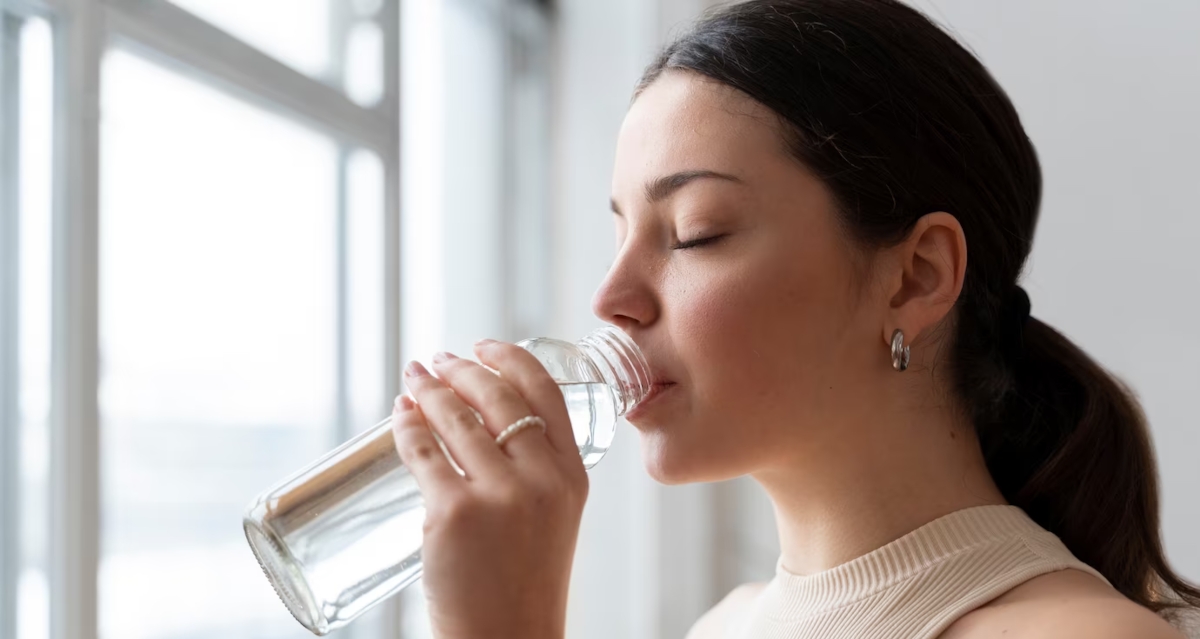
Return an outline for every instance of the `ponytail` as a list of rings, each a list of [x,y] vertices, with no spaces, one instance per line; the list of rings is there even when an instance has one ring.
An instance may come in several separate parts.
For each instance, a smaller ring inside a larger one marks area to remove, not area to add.
[[[1200,607],[1200,590],[1174,574],[1164,556],[1160,535],[1158,483],[1156,464],[1144,413],[1130,389],[1106,371],[1058,331],[1032,317],[1024,326],[1023,347],[1010,360],[1014,384],[1003,399],[997,420],[975,420],[988,468],[1007,501],[1022,508],[1038,524],[1057,535],[1077,558],[1097,569],[1124,596],[1168,618],[1187,606]]]

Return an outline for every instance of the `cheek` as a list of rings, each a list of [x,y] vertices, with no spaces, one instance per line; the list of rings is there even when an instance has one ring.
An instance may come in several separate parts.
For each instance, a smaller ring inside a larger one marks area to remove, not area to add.
[[[701,286],[678,291],[673,309],[672,340],[688,372],[694,408],[705,423],[726,424],[731,420],[762,414],[778,403],[768,401],[780,385],[786,368],[794,364],[795,341],[800,330],[796,309],[805,306],[803,291],[789,292],[777,276],[772,276],[763,264],[725,265],[717,274],[706,275]],[[714,441],[725,439],[718,435]]]
[[[668,427],[644,431],[642,441],[647,471],[660,482],[716,481],[736,476],[761,463],[780,440],[782,402],[777,398],[787,358],[783,353],[793,348],[783,341],[795,338],[778,308],[780,288],[778,280],[768,285],[752,271],[722,268],[719,275],[706,275],[701,286],[679,286],[664,300],[672,345],[685,374],[686,399]]]
[[[834,383],[829,379],[843,336],[852,320],[848,315],[850,283],[848,271],[834,267],[835,259],[810,252],[805,260],[786,254],[784,258],[728,265],[704,279],[704,285],[677,291],[672,339],[689,372],[690,381],[706,414],[729,418],[756,416],[755,424],[778,423],[781,418],[791,422],[801,413],[821,410],[824,395]]]

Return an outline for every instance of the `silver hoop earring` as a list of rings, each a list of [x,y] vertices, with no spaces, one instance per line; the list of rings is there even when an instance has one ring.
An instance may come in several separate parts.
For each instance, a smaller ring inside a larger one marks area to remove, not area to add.
[[[904,334],[900,329],[896,329],[893,333],[891,343],[891,352],[893,368],[897,371],[901,372],[906,370],[909,364],[910,358],[910,347],[903,345]]]

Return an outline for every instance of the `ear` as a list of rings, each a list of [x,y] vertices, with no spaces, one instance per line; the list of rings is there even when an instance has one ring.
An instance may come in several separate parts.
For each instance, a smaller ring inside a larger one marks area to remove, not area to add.
[[[933,212],[921,217],[906,239],[899,245],[892,248],[891,272],[885,275],[890,306],[883,336],[885,344],[890,345],[893,331],[898,328],[904,332],[906,346],[913,344],[948,315],[961,293],[967,264],[967,250],[964,231],[955,216],[945,212]]]

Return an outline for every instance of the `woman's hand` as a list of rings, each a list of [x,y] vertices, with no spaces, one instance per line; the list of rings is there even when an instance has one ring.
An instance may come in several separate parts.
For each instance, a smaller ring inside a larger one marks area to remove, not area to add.
[[[425,586],[433,631],[439,639],[491,637],[560,638],[564,636],[569,574],[589,483],[574,438],[562,393],[540,363],[528,352],[514,345],[486,340],[475,345],[475,356],[499,375],[474,362],[445,354],[435,355],[433,367],[440,380],[413,361],[405,371],[405,382],[413,398],[398,396],[393,416],[393,431],[399,456],[418,482],[426,503],[423,553]],[[537,426],[519,431],[500,448],[494,438],[507,426],[528,415],[540,416],[546,423],[545,435]],[[459,475],[440,450],[432,432],[437,433],[466,476]],[[483,417],[481,425],[472,408]]]

